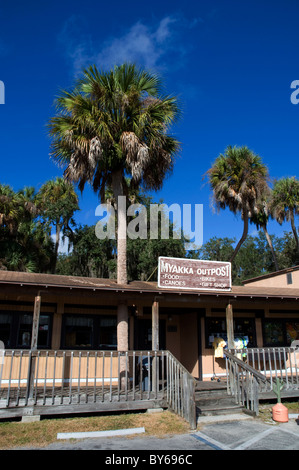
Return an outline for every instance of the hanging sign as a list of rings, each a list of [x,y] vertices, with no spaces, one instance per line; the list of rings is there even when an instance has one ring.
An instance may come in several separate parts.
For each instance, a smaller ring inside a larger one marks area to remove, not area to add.
[[[185,289],[193,290],[230,291],[231,289],[231,263],[227,262],[199,260],[195,260],[182,258],[177,258],[159,257],[158,276],[158,287],[162,288]]]

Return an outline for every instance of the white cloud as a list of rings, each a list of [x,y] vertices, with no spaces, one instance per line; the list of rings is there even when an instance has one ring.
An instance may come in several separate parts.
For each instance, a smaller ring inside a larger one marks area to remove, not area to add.
[[[100,69],[108,69],[112,67],[116,64],[120,64],[126,62],[132,62],[149,69],[164,69],[169,55],[175,52],[177,61],[184,56],[184,48],[180,39],[183,31],[192,26],[183,19],[169,15],[164,18],[154,25],[150,26],[138,21],[118,36],[108,38],[103,42],[96,44],[89,35],[84,33],[83,29],[88,30],[82,19],[74,16],[70,17],[66,23],[58,39],[62,43],[68,58],[72,63],[74,73],[77,74],[81,72],[83,68],[91,64],[95,64]],[[167,63],[173,64],[172,59]]]

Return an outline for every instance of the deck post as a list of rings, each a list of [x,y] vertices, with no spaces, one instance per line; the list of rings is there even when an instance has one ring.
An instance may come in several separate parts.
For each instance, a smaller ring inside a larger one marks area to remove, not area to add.
[[[233,310],[232,305],[233,304],[229,303],[226,308],[226,316],[227,336],[227,345],[228,349],[233,349],[234,347],[234,336],[233,317]]]
[[[155,300],[154,301],[152,305],[152,350],[154,351],[158,351],[159,349],[159,302]]]
[[[37,347],[38,336],[39,322],[40,317],[41,297],[40,292],[37,293],[39,294],[35,297],[34,306],[33,319],[32,328],[31,349],[36,351]]]
[[[39,291],[35,298],[34,303],[33,320],[32,327],[31,348],[32,352],[37,350],[38,335],[39,325],[40,314],[41,302],[41,296]],[[35,373],[36,365],[36,356],[32,353],[29,366],[30,367],[29,380],[28,388],[29,394],[28,398],[33,398],[34,384]]]
[[[154,301],[152,305],[152,350],[154,351],[158,351],[159,349],[159,303],[155,298]],[[158,361],[159,359],[154,357],[153,359],[152,368],[152,387],[154,392],[158,391],[157,385],[158,387],[158,380],[157,376],[158,368]]]

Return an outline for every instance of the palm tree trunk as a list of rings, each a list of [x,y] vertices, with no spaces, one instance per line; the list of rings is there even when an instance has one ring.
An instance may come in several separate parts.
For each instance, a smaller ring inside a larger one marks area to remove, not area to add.
[[[122,174],[120,170],[114,174],[112,181],[113,193],[116,203],[118,225],[117,228],[117,283],[122,284],[127,284],[127,255],[126,232],[127,227],[126,214],[126,200],[122,197],[124,194],[122,183]],[[128,306],[124,303],[118,303],[117,310],[117,351],[128,351],[129,347],[128,336]],[[125,383],[126,371],[126,357],[120,357],[119,372],[119,377],[121,389],[124,390],[128,384]]]
[[[292,229],[294,235],[296,246],[296,250],[298,254],[299,252],[299,243],[298,234],[295,226],[294,215],[293,211],[290,211],[290,217]]]
[[[242,236],[237,245],[231,257],[230,261],[232,264],[232,262],[236,256],[242,244],[243,244],[247,237],[248,231],[248,214],[247,210],[244,210],[244,214],[243,219],[244,225],[243,232]]]
[[[117,283],[122,284],[127,284],[127,239],[126,234],[127,230],[126,209],[126,200],[124,194],[122,183],[122,175],[121,171],[115,172],[112,182],[113,194],[116,202],[115,203],[117,211],[117,218],[118,222],[117,231]]]
[[[265,236],[271,251],[273,260],[275,267],[276,271],[280,270],[278,264],[277,259],[273,245],[272,240],[267,230],[266,225],[262,225],[263,230],[265,234]]]

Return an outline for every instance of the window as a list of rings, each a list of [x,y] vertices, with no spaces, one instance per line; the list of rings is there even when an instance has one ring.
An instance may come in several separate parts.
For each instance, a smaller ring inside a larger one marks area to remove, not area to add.
[[[264,346],[271,346],[275,347],[282,346],[290,346],[293,341],[299,339],[299,321],[293,320],[265,320],[264,323]]]
[[[247,337],[248,341],[247,347],[252,347],[256,346],[255,322],[255,318],[234,318],[234,338],[240,338]],[[222,337],[226,342],[227,340],[226,318],[206,318],[206,347],[212,347],[213,342],[215,337]]]
[[[11,334],[12,330],[11,326],[12,322],[12,314],[8,313],[0,313],[0,340],[4,342],[5,348],[11,348]]]
[[[285,345],[284,336],[283,321],[277,321],[279,320],[275,321],[265,321],[264,324],[264,346],[283,346]]]
[[[21,347],[30,348],[31,343],[32,327],[33,315],[27,314],[23,314],[19,316],[18,339],[17,343],[17,347]]]
[[[65,329],[65,346],[68,348],[91,348],[93,332],[93,319],[78,316],[70,317],[69,316],[66,318]]]
[[[72,349],[88,349],[115,350],[117,347],[117,337],[116,316],[104,316],[94,315],[90,316],[84,315],[77,315],[65,314],[63,318],[62,335],[62,347]]]
[[[286,324],[286,330],[287,344],[290,345],[293,341],[298,340],[299,340],[299,321],[287,321]]]
[[[107,318],[99,318],[99,325],[98,346],[99,349],[116,349],[117,343],[117,336],[116,317],[111,317]]]
[[[292,273],[287,273],[287,284],[292,284]]]
[[[0,338],[4,343],[6,349],[15,349],[13,348],[23,349],[30,348],[31,344],[33,313],[27,312],[29,313],[13,312],[9,311],[5,312],[1,311],[0,314]],[[50,348],[51,344],[50,334],[52,322],[52,316],[49,314],[41,314],[39,322],[38,341],[37,348]]]

